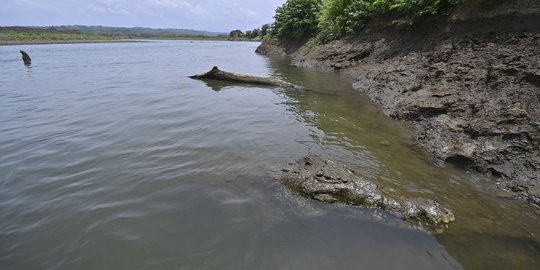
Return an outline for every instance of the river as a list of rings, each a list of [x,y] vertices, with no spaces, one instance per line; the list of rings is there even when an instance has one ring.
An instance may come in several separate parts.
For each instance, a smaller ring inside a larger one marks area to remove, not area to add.
[[[486,183],[493,180],[456,168],[437,167],[415,142],[413,128],[389,118],[363,94],[352,89],[349,79],[340,75],[290,67],[287,61],[258,56],[254,53],[257,43],[212,41],[157,41],[153,42],[0,46],[0,269],[351,269],[538,269],[540,262],[540,217],[525,203],[508,198],[511,194],[492,189]],[[433,198],[453,209],[457,219],[444,233],[434,235],[381,210],[317,202],[292,194],[276,178],[279,167],[310,153],[347,164],[362,176],[410,195]],[[307,91],[300,91],[191,80],[187,76],[206,71],[215,65],[224,70],[263,76],[276,76],[306,87]],[[29,53],[33,60],[32,66],[25,67],[20,58],[19,49]]]

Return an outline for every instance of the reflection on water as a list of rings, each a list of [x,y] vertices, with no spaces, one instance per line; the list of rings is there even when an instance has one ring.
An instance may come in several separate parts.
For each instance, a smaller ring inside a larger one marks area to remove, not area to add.
[[[215,91],[220,91],[227,88],[231,88],[238,87],[238,83],[223,81],[218,80],[214,80],[204,79],[206,80],[201,80],[206,86]],[[254,87],[261,87],[263,86],[252,85]],[[244,85],[245,87],[249,87],[250,85]],[[270,86],[269,89],[271,89]]]
[[[491,180],[450,168],[434,167],[413,141],[414,132],[409,126],[390,120],[363,95],[351,89],[348,78],[290,67],[286,62],[254,55],[255,43],[229,42],[166,42],[21,46],[35,59],[31,71],[13,60],[19,48],[0,46],[0,220],[0,269],[359,269],[526,269],[533,269],[539,262],[539,219],[526,205],[512,200],[501,200],[482,183]],[[380,210],[325,204],[295,196],[275,181],[276,168],[309,152],[348,164],[363,176],[411,195],[432,197],[453,208],[458,220],[442,235],[432,236]],[[225,70],[262,76],[276,76],[304,86],[310,91],[297,91],[191,80],[187,76],[205,71],[215,65]]]

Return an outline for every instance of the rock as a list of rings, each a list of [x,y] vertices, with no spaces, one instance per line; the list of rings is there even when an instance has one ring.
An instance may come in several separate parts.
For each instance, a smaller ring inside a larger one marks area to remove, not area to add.
[[[264,55],[285,56],[286,54],[285,50],[280,46],[279,47],[279,42],[275,39],[267,39],[262,42],[260,46],[258,46],[255,52],[258,54],[263,55]]]
[[[261,45],[257,47],[256,52],[257,54],[264,55],[279,56],[283,57],[287,55],[287,51],[278,39],[270,38],[271,39],[266,39],[262,41]]]
[[[394,191],[386,190],[377,184],[359,177],[345,167],[339,165],[333,161],[325,160],[317,156],[311,155],[292,163],[282,170],[281,180],[287,187],[303,196],[324,202],[335,203],[339,202],[354,205],[361,205],[374,208],[382,208],[403,218],[416,221],[428,226],[428,229],[439,228],[455,220],[455,218],[451,210],[442,206],[433,200],[421,198],[413,198],[403,199],[402,196],[396,195]]]

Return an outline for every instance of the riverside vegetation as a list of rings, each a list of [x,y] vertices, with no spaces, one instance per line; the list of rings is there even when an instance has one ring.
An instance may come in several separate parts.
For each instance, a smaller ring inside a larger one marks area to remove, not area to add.
[[[84,34],[79,31],[71,30],[62,31],[54,28],[38,28],[16,27],[0,27],[0,43],[8,44],[13,43],[15,44],[20,43],[31,43],[54,42],[73,42],[96,41],[109,41],[116,40],[116,38],[102,35],[94,35]]]
[[[315,36],[325,41],[335,40],[346,34],[357,33],[361,30],[371,18],[391,16],[394,24],[413,24],[424,17],[441,13],[448,14],[452,8],[461,3],[471,3],[494,4],[499,0],[290,0],[276,10],[275,20],[271,34],[283,39],[297,39]]]
[[[416,128],[416,139],[438,165],[448,164],[483,173],[491,177],[498,188],[508,193],[508,196],[528,201],[536,212],[540,207],[540,88],[540,2],[527,0],[507,1],[495,0],[290,0],[276,10],[275,19],[270,30],[270,35],[257,50],[259,54],[292,56],[293,65],[341,72],[353,76],[354,88],[362,91],[382,106],[386,114],[396,119],[411,122]]]
[[[157,29],[137,27],[132,28],[99,26],[90,26],[75,25],[71,26],[32,27],[9,26],[5,27],[0,27],[0,44],[4,44],[45,43],[62,43],[107,42],[122,41],[136,39],[155,39],[172,40],[176,39],[183,40],[226,40],[227,36],[223,33],[200,31],[185,29]]]

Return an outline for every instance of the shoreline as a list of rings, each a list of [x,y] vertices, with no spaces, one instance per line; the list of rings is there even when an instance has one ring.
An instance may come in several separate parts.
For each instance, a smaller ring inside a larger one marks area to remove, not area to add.
[[[76,41],[78,40],[55,41],[0,41],[0,46],[6,46],[29,45],[41,45],[64,44],[82,44],[89,43],[87,44],[102,43],[130,43],[143,42],[166,41],[219,41],[242,42],[260,42],[262,41],[250,40],[232,40],[216,38],[215,39],[209,38],[203,38],[192,37],[188,38],[163,38],[141,39],[130,39],[108,40],[84,40]]]
[[[373,34],[351,37],[313,46],[278,40],[266,40],[257,50],[258,54],[291,57],[293,66],[345,73],[353,78],[353,88],[367,94],[375,103],[379,104],[387,115],[395,119],[412,123],[416,130],[416,139],[430,155],[436,165],[454,164],[466,170],[476,171],[493,179],[493,184],[500,189],[513,192],[515,198],[529,202],[532,207],[540,209],[540,120],[540,92],[540,64],[537,57],[540,53],[540,29],[524,30],[517,22],[498,17],[480,20],[472,19],[458,22],[434,21],[427,25],[420,25],[407,29],[400,28],[380,29],[375,24]],[[539,18],[533,16],[518,23],[536,22]]]
[[[121,40],[76,40],[56,41],[58,40],[52,41],[43,40],[33,41],[0,41],[0,46],[6,46],[27,45],[38,45],[61,44],[73,44],[96,43],[120,43],[139,42],[143,42],[145,41],[141,40],[119,39]]]

